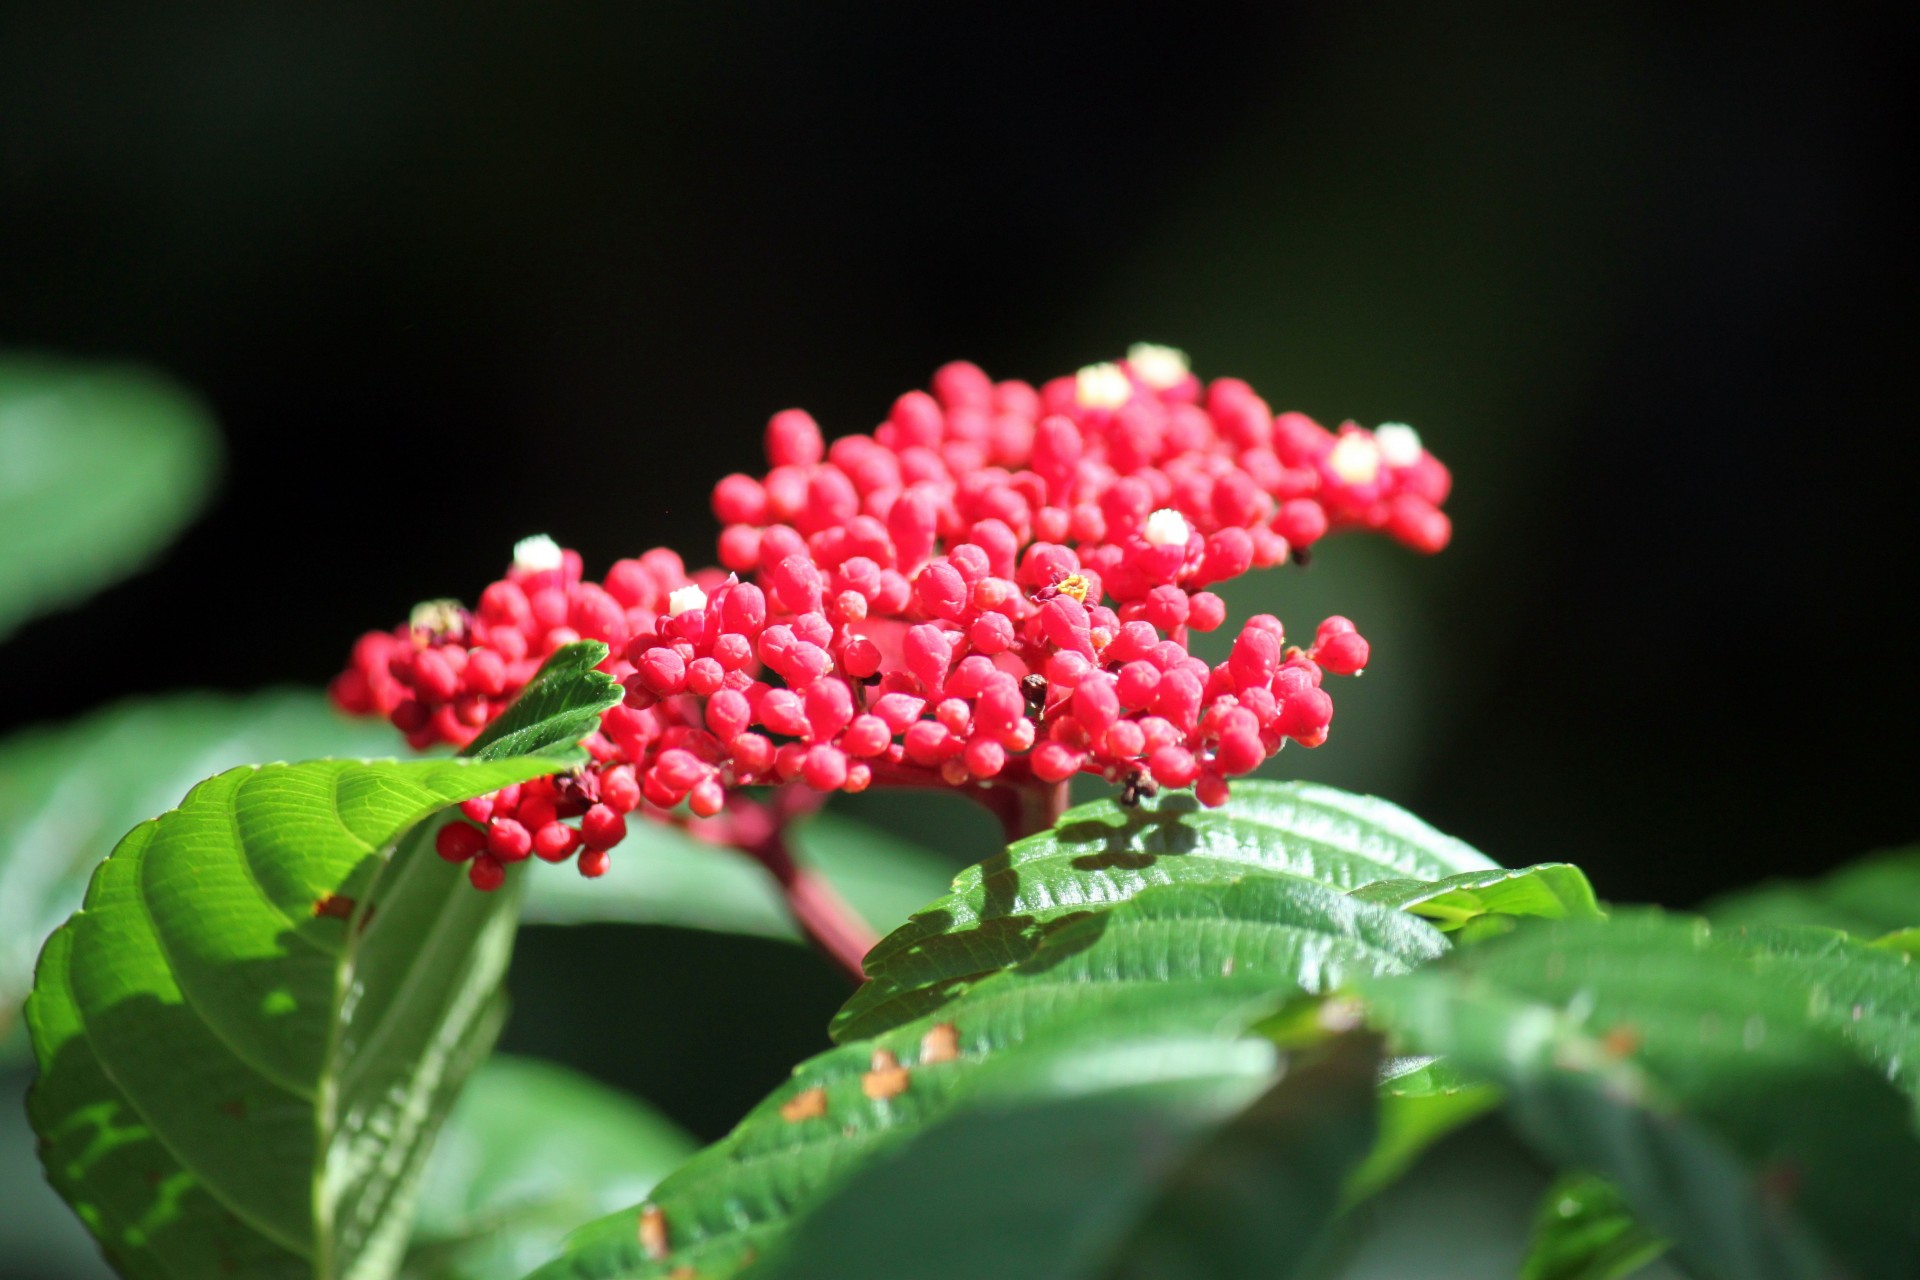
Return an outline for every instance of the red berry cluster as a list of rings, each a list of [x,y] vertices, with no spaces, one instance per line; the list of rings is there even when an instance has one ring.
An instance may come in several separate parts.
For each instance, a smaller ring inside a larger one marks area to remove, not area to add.
[[[775,415],[767,429],[768,473],[724,477],[713,491],[722,567],[692,574],[666,549],[614,564],[600,584],[584,580],[580,558],[542,537],[521,543],[506,578],[488,587],[471,613],[448,601],[421,606],[408,626],[363,637],[332,692],[346,710],[387,716],[417,746],[470,741],[557,648],[583,638],[606,641],[627,695],[587,741],[590,768],[478,800],[439,837],[442,856],[471,863],[474,884],[490,889],[511,860],[579,856],[583,874],[600,875],[634,808],[717,816],[740,787],[798,781],[816,792],[859,791],[873,784],[1055,783],[1088,771],[1138,791],[1191,785],[1209,806],[1290,739],[1311,747],[1325,741],[1333,709],[1321,676],[1361,671],[1368,644],[1345,618],[1327,619],[1307,648],[1289,647],[1277,618],[1248,619],[1225,662],[1213,667],[1188,653],[1188,634],[1221,626],[1225,605],[1207,587],[1286,558],[1334,528],[1377,528],[1424,552],[1446,544],[1448,473],[1405,426],[1322,428],[1299,413],[1275,416],[1244,382],[1224,378],[1204,387],[1170,348],[1135,347],[1126,362],[1094,366],[1036,389],[957,362],[936,372],[932,393],[908,392],[874,432],[826,442],[811,416],[794,409]]]

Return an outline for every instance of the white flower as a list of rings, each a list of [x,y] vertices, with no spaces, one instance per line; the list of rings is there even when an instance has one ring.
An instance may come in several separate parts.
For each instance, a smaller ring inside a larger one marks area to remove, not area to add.
[[[1109,362],[1086,366],[1078,371],[1076,378],[1076,399],[1081,406],[1089,408],[1119,408],[1131,398],[1132,385],[1125,371],[1117,364]]]
[[[1386,423],[1380,425],[1373,434],[1382,460],[1387,466],[1397,468],[1409,466],[1418,461],[1423,451],[1419,435],[1412,427],[1401,423]]]
[[[668,612],[670,616],[678,616],[689,611],[704,609],[707,604],[707,596],[697,584],[690,584],[670,592],[668,603]]]
[[[1161,390],[1178,385],[1186,380],[1190,373],[1190,362],[1185,352],[1173,347],[1148,343],[1136,343],[1129,347],[1126,358],[1127,366],[1149,386]]]
[[[1371,483],[1377,478],[1382,460],[1381,448],[1370,435],[1363,432],[1349,432],[1341,435],[1328,456],[1328,466],[1340,480],[1349,485],[1362,485]]]
[[[409,624],[410,630],[435,638],[459,631],[464,622],[465,612],[459,601],[451,599],[436,599],[419,603],[410,611]]]
[[[542,534],[524,538],[515,544],[513,564],[516,569],[530,573],[557,570],[561,568],[563,561],[562,549],[549,535]]]
[[[1172,508],[1162,508],[1152,512],[1146,520],[1144,528],[1144,538],[1151,546],[1185,546],[1191,536],[1191,527],[1181,512]]]

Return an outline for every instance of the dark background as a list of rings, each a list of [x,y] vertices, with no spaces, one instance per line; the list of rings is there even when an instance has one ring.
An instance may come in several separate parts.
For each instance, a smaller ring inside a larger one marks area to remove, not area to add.
[[[1202,374],[1245,375],[1280,409],[1414,423],[1457,474],[1456,544],[1435,561],[1355,540],[1251,590],[1300,630],[1330,610],[1353,614],[1379,647],[1324,750],[1280,765],[1393,797],[1504,861],[1579,860],[1607,897],[1681,904],[1769,874],[1807,874],[1920,833],[1913,784],[1914,408],[1913,11],[1908,5],[1185,4],[720,4],[199,6],[0,4],[0,344],[155,362],[208,398],[231,446],[218,504],[156,570],[21,633],[0,657],[0,723],[67,717],[111,693],[324,681],[360,629],[392,622],[417,598],[477,592],[522,534],[548,529],[597,565],[660,542],[711,553],[710,482],[753,465],[767,414],[800,403],[836,432],[871,428],[895,396],[955,356],[1037,381],[1151,338],[1188,348]],[[528,940],[514,1044],[549,1048],[644,1089],[713,1133],[813,1043],[838,994],[830,976],[782,945],[584,929]],[[625,1036],[581,1035],[617,988],[647,993]],[[713,1001],[762,1025],[749,1047],[685,1003]],[[632,1046],[671,1034],[672,1062]]]

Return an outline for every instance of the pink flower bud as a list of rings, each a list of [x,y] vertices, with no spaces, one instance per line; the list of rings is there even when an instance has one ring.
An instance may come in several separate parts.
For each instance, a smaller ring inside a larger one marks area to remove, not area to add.
[[[769,461],[775,466],[810,466],[819,462],[825,452],[820,430],[811,415],[802,410],[790,409],[774,414],[767,427],[766,444]]]
[[[736,473],[725,477],[716,484],[712,499],[712,508],[717,519],[723,524],[759,524],[765,521],[767,513],[767,496],[760,482],[747,475]]]
[[[1049,740],[1038,744],[1032,749],[1030,760],[1032,770],[1035,776],[1045,782],[1061,782],[1077,773],[1085,762],[1085,753],[1073,749],[1059,742]]]

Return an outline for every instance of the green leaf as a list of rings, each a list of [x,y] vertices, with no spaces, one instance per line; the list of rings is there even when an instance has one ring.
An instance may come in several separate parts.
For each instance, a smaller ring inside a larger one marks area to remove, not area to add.
[[[580,708],[609,705],[613,683],[558,656],[530,687],[541,693],[503,718],[529,756],[496,760],[324,761],[236,768],[198,785],[176,809],[134,828],[96,872],[81,910],[47,942],[26,1011],[41,1072],[29,1103],[48,1175],[125,1274],[374,1277],[390,1274],[403,1249],[420,1168],[461,1082],[491,1046],[504,1011],[498,985],[511,950],[520,875],[500,894],[475,894],[430,848],[428,819],[460,800],[555,770]]]
[[[1920,1104],[1920,968],[1908,950],[1860,941],[1826,928],[1735,927],[1715,930],[1719,944],[1747,960],[1755,973],[1765,981],[1790,983],[1805,994],[1809,1016],[1845,1037],[1865,1057]]]
[[[134,570],[171,539],[202,506],[217,471],[219,442],[205,409],[171,382],[137,369],[13,355],[0,358],[0,548],[0,639],[32,615],[76,602]]]
[[[686,1264],[707,1278],[728,1275],[780,1237],[789,1220],[849,1170],[948,1113],[978,1083],[984,1063],[1003,1084],[1028,1052],[1098,1051],[1167,1034],[1230,1041],[1309,981],[1316,986],[1365,973],[1399,972],[1443,952],[1445,940],[1425,922],[1297,877],[1274,875],[1235,882],[1158,887],[1098,913],[1058,920],[1025,962],[980,983],[936,1012],[811,1059],[729,1136],[665,1180],[652,1198],[672,1256],[648,1258],[633,1211],[585,1229],[541,1276],[663,1276]],[[862,1080],[888,1054],[908,1068],[906,1091],[879,1100],[867,1095]],[[1053,1082],[1034,1096],[1074,1086],[1049,1068],[1028,1077]]]
[[[1532,1238],[1520,1280],[1621,1280],[1666,1252],[1669,1243],[1639,1227],[1621,1194],[1605,1179],[1577,1172],[1562,1176],[1545,1193],[1535,1219]]]
[[[1365,1161],[1350,1173],[1343,1200],[1348,1208],[1365,1201],[1400,1179],[1433,1144],[1496,1107],[1501,1099],[1498,1090],[1488,1085],[1455,1083],[1445,1087],[1408,1089],[1389,1079],[1381,1088],[1378,1136]]]
[[[865,959],[869,980],[835,1019],[830,1032],[841,1042],[874,1033],[926,1012],[969,983],[1030,956],[1046,926],[1068,915],[1126,899],[1153,885],[1220,883],[1262,873],[1284,873],[1348,890],[1385,879],[1416,877],[1425,881],[1494,866],[1485,857],[1384,801],[1305,783],[1272,784],[1243,779],[1225,807],[1207,811],[1186,793],[1172,793],[1128,811],[1108,800],[1074,808],[1052,830],[1022,841],[955,878],[953,889],[880,942]]]
[[[318,692],[283,690],[242,697],[198,693],[120,703],[62,726],[29,731],[0,743],[0,1045],[31,985],[34,961],[49,934],[79,906],[90,875],[118,838],[138,822],[170,806],[200,780],[234,766],[251,762],[390,753],[395,745],[393,730],[383,723],[350,720],[333,711]]]
[[[1373,1124],[1373,1045],[1349,1035],[1318,1054],[1299,1053],[1286,1063],[1269,1042],[1173,1038],[1026,1054],[1017,1059],[1018,1085],[982,1079],[968,1105],[913,1140],[859,1169],[754,1272],[783,1280],[912,1274],[922,1280],[1068,1280],[1079,1277],[1293,1276],[1308,1262],[1335,1212],[1342,1175],[1366,1152]]]
[[[543,875],[529,879],[526,920],[538,924],[617,922],[698,928],[802,941],[775,883],[756,862],[734,850],[700,842],[679,828],[664,823],[631,821],[627,839],[615,849],[608,874],[592,882],[575,875]],[[869,923],[884,928],[945,891],[952,877],[947,862],[922,848],[887,835],[863,823],[828,811],[799,822],[790,834],[799,856],[827,879]]]
[[[1600,919],[1604,915],[1583,872],[1569,863],[1547,863],[1523,868],[1473,871],[1428,882],[1401,879],[1377,881],[1354,890],[1355,897],[1412,912],[1435,922],[1442,930],[1453,931],[1486,914],[1557,919]]]
[[[1867,939],[1920,925],[1920,845],[1875,854],[1817,880],[1775,880],[1715,899],[1704,912],[1718,924],[1813,925],[1839,929]]]
[[[384,721],[343,717],[315,690],[275,690],[252,695],[187,694],[123,702],[61,726],[30,730],[0,742],[0,1060],[25,1049],[25,1037],[7,1034],[32,982],[33,963],[50,932],[79,906],[90,874],[121,834],[146,817],[165,809],[200,780],[241,763],[391,755],[403,745]],[[542,868],[527,877],[526,923],[629,922],[710,929],[800,940],[776,886],[757,864],[732,850],[699,843],[669,824],[634,821],[606,876],[592,882],[564,868]],[[798,851],[873,924],[895,923],[947,888],[952,874],[943,859],[840,815],[824,812],[798,825],[792,835]]]
[[[1684,1263],[1701,1274],[1753,1280],[1849,1273],[1863,1278],[1905,1276],[1920,1245],[1920,1217],[1910,1193],[1920,1182],[1920,1148],[1907,1102],[1855,1056],[1801,984],[1757,971],[1756,963],[1715,938],[1705,924],[1648,913],[1595,922],[1537,923],[1406,975],[1358,983],[1375,1017],[1408,1051],[1449,1055],[1458,1067],[1500,1084],[1517,1128],[1557,1164],[1612,1179],[1645,1228],[1672,1239]]]
[[[410,1280],[518,1280],[557,1249],[565,1233],[580,1222],[637,1200],[696,1149],[691,1137],[636,1100],[553,1063],[495,1055],[476,1071],[443,1128],[423,1178],[418,1217],[402,1274]]]

